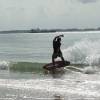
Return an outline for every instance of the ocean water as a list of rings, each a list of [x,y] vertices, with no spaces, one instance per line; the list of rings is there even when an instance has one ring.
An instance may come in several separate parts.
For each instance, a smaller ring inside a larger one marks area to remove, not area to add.
[[[88,32],[67,32],[45,33],[24,33],[26,34],[21,33],[5,34],[0,34],[0,100],[100,100],[100,43],[100,32],[98,31],[90,31]],[[58,69],[56,73],[45,73],[44,69],[41,67],[45,64],[51,62],[52,51],[52,41],[55,36],[60,34],[64,34],[64,36],[62,39],[62,45],[61,47],[65,60],[71,61],[71,65],[64,67],[66,68]]]

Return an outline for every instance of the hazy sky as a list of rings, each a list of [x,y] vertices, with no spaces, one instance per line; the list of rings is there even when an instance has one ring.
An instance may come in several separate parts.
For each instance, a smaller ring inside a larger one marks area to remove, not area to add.
[[[100,0],[0,0],[0,30],[20,29],[27,29],[40,27],[41,28],[78,28],[85,28],[96,27],[100,27]]]

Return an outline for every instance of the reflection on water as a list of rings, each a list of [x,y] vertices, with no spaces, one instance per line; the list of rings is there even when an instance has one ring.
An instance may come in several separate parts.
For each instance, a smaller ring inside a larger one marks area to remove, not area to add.
[[[49,75],[53,77],[51,78],[60,78],[64,76],[62,75],[64,75],[66,71],[65,72],[64,68],[60,68],[60,69],[46,70],[44,68],[44,75]]]

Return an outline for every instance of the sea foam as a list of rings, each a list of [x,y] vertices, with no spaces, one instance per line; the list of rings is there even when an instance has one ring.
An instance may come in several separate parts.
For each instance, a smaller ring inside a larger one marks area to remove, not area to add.
[[[0,61],[0,69],[8,69],[10,62],[4,61]]]
[[[68,48],[63,50],[64,58],[72,62],[73,63],[90,64],[88,65],[99,65],[100,63],[100,43],[99,45],[100,41],[100,40],[96,41],[88,40],[84,40],[76,42],[73,46],[68,47]]]

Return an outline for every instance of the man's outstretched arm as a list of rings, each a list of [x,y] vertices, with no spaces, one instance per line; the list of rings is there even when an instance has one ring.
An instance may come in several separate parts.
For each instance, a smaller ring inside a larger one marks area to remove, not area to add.
[[[64,37],[63,33],[62,35],[59,35],[55,37],[53,41],[56,41],[57,38]]]

